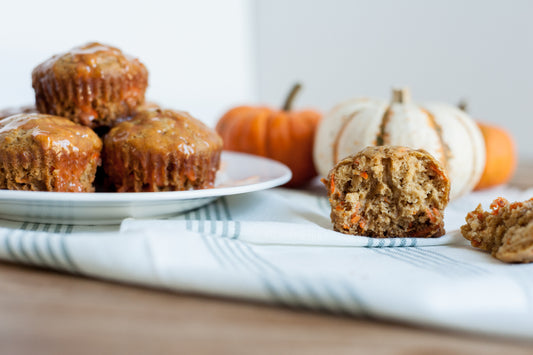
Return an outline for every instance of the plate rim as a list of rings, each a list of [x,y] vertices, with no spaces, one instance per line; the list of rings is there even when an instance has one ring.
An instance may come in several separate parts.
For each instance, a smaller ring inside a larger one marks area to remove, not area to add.
[[[152,201],[187,200],[211,197],[217,197],[233,195],[263,190],[275,187],[282,185],[290,180],[292,176],[291,170],[281,162],[265,157],[245,153],[223,150],[221,156],[222,163],[229,158],[233,159],[242,158],[255,160],[257,162],[262,162],[278,169],[282,172],[279,176],[265,181],[250,183],[244,183],[240,185],[216,187],[206,189],[179,191],[145,192],[62,192],[38,191],[28,191],[0,189],[0,202],[12,201],[15,202],[59,202],[116,203]]]

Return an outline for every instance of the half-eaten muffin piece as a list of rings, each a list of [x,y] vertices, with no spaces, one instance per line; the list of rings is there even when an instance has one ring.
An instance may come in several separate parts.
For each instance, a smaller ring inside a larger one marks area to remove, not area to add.
[[[528,263],[533,262],[533,199],[522,202],[509,203],[506,199],[500,197],[494,200],[490,207],[492,211],[484,211],[480,205],[473,211],[468,213],[465,219],[467,223],[461,227],[462,234],[466,239],[470,241],[472,246],[491,252],[492,256],[504,262],[517,263]]]
[[[395,146],[379,146],[366,148],[357,154],[349,156],[339,162],[330,172],[327,179],[323,180],[328,190],[331,207],[331,219],[335,230],[343,233],[381,238],[392,237],[437,237],[444,234],[443,212],[449,200],[450,183],[445,171],[438,161],[425,151]]]

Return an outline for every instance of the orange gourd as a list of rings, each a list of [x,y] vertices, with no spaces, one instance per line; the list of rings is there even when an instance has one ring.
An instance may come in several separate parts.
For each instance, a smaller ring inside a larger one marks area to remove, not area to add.
[[[517,167],[517,152],[515,142],[511,134],[505,129],[499,126],[477,121],[477,124],[481,131],[485,143],[486,157],[485,166],[481,178],[473,190],[479,190],[492,187],[506,183],[510,181]],[[467,112],[467,102],[463,99],[457,106],[462,110]]]
[[[498,126],[477,122],[480,128],[485,141],[486,153],[486,164],[480,180],[475,188],[477,190],[487,188],[506,183],[511,179],[516,169],[517,163],[517,153],[513,137],[503,128]]]
[[[298,187],[317,175],[313,161],[313,147],[316,128],[321,116],[317,111],[311,110],[291,111],[294,98],[301,87],[300,84],[296,84],[289,94],[281,110],[262,106],[240,106],[229,110],[217,123],[216,130],[223,139],[224,143],[224,149],[252,154],[270,158],[282,162],[292,170],[292,178],[285,186]]]

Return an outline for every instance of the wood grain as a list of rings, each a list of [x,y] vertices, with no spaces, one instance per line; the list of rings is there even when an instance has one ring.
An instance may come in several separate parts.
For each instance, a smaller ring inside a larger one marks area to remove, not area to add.
[[[204,353],[251,354],[278,353],[327,353],[340,354],[357,352],[363,354],[377,353],[392,354],[530,354],[533,344],[520,343],[419,328],[364,319],[342,317],[189,295],[179,295],[108,283],[6,264],[0,264],[0,282],[2,289],[0,296],[0,336],[1,352],[7,354],[29,353],[50,354],[95,354],[172,353],[176,352],[192,354]]]
[[[66,275],[8,264],[0,262],[0,354],[163,354],[174,353],[197,354],[275,354],[280,353],[303,354],[429,354],[433,355],[450,354],[532,354],[533,343],[456,333],[435,329],[423,329],[412,326],[359,318],[349,318],[298,310],[278,308],[263,305],[139,288]],[[533,164],[519,170],[515,179],[523,186],[532,186]]]

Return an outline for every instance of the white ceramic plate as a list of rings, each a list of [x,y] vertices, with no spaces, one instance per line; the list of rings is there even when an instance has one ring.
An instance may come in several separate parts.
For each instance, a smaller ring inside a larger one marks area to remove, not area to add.
[[[211,189],[165,192],[125,193],[79,193],[24,191],[0,190],[0,218],[22,221],[44,223],[83,224],[117,224],[127,217],[143,218],[169,216],[197,208],[210,202],[219,197],[262,190],[278,186],[290,180],[291,173],[288,167],[276,161],[252,155],[223,151],[221,158],[221,168],[217,175],[215,187]]]

